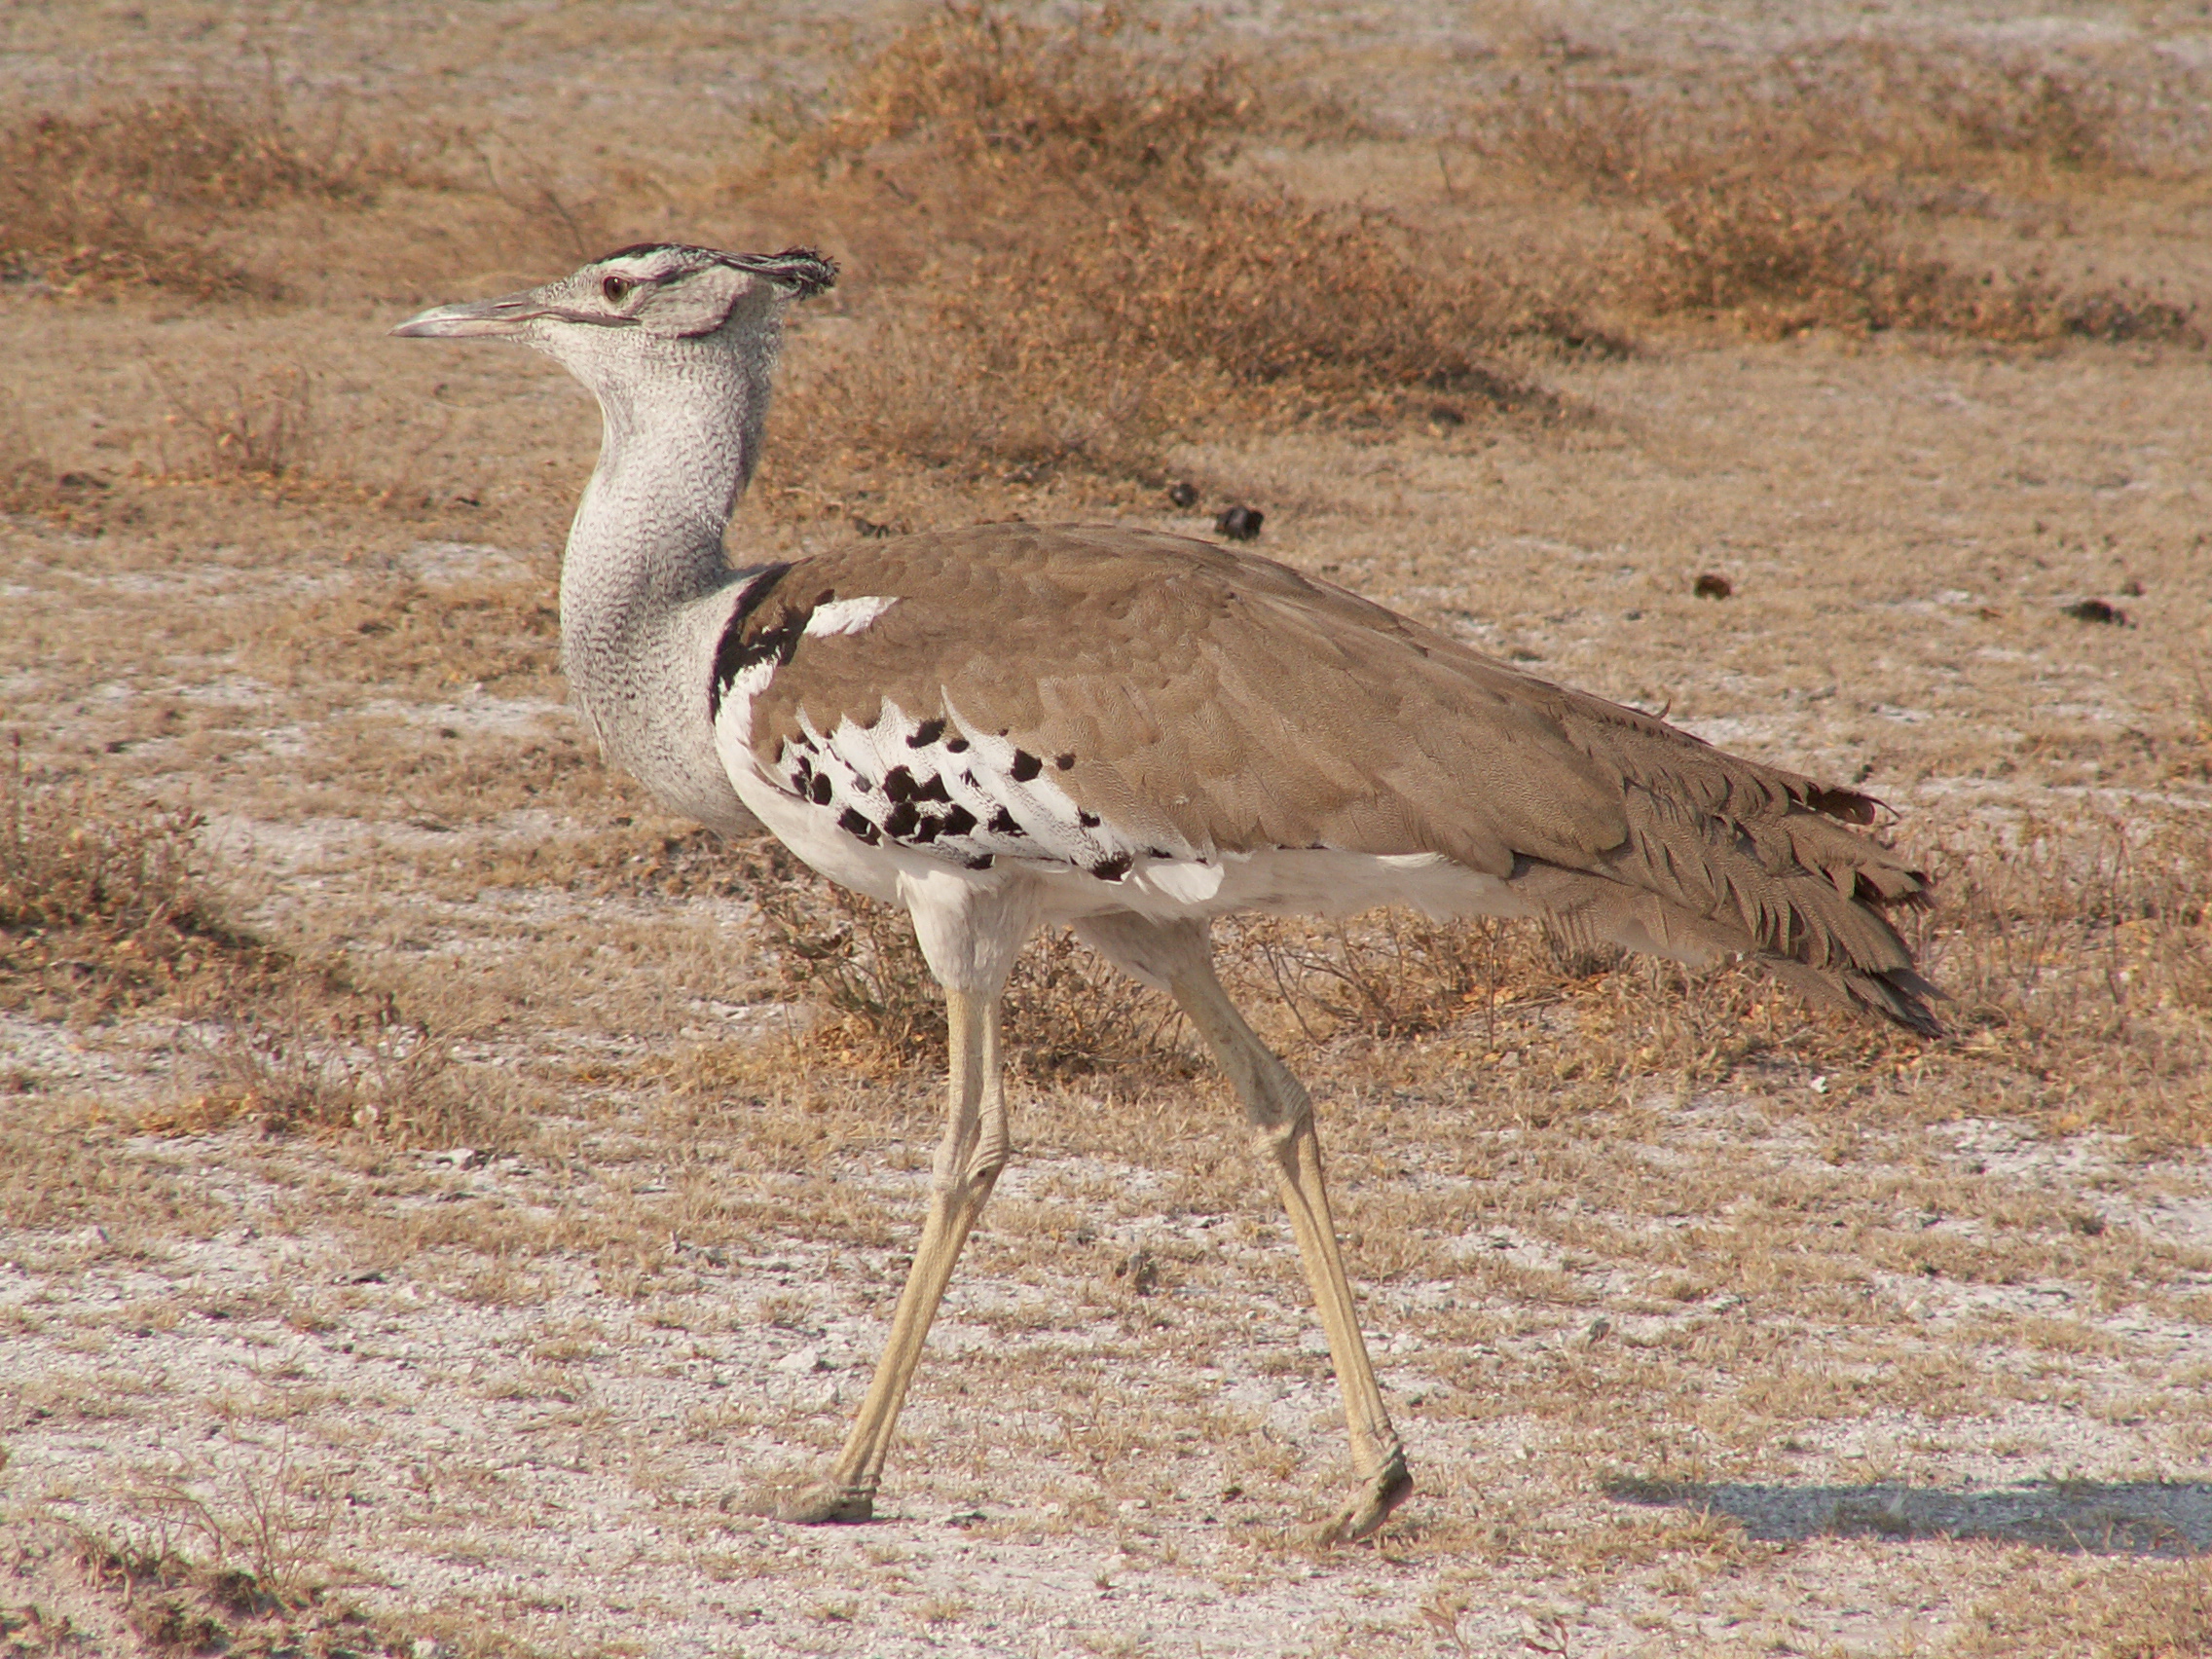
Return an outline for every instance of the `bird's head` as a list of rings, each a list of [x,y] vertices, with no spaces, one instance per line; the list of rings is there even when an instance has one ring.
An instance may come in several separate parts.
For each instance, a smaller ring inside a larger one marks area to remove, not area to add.
[[[811,250],[794,248],[769,255],[734,253],[676,244],[638,244],[609,253],[553,283],[490,300],[447,305],[425,311],[391,330],[402,337],[511,339],[543,351],[590,382],[591,366],[637,352],[648,343],[716,342],[730,346],[754,337],[771,346],[783,306],[833,285],[837,269],[832,261]]]

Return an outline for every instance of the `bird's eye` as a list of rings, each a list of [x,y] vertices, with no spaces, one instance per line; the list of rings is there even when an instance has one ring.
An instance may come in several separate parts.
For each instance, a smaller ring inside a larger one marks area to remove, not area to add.
[[[602,292],[608,303],[618,305],[627,297],[634,287],[632,282],[622,277],[610,276],[603,279]]]

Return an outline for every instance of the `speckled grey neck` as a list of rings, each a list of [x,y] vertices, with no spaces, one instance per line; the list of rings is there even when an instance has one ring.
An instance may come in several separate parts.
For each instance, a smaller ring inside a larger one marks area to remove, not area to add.
[[[634,774],[666,807],[732,834],[755,829],[716,754],[708,702],[714,648],[741,573],[725,558],[721,536],[756,458],[780,329],[777,317],[744,313],[712,336],[656,341],[597,331],[564,337],[553,353],[597,394],[604,418],[602,453],[571,526],[561,579],[562,657],[576,702],[609,761]]]

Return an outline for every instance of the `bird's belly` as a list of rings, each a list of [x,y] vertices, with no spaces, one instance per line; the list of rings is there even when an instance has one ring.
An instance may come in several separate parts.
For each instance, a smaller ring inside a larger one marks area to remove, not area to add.
[[[900,903],[898,878],[902,868],[941,869],[942,865],[895,847],[867,846],[838,827],[835,814],[791,794],[763,779],[731,769],[731,781],[741,801],[792,852],[830,881],[887,903]]]
[[[754,773],[732,777],[740,798],[788,848],[830,880],[888,903],[902,903],[899,877],[954,874],[984,889],[1023,880],[1037,885],[1041,917],[1055,924],[1124,910],[1166,920],[1245,911],[1336,918],[1393,903],[1436,917],[1524,914],[1527,908],[1507,882],[1466,868],[1437,854],[1375,855],[1332,849],[1270,849],[1193,860],[1140,858],[1120,879],[1103,880],[1088,867],[1045,858],[999,857],[988,869],[965,869],[940,856],[883,840],[867,845],[838,824],[838,813],[793,794]]]
[[[1327,848],[1264,850],[1221,855],[1221,887],[1203,907],[1208,915],[1243,911],[1341,918],[1383,905],[1404,905],[1438,919],[1475,915],[1518,915],[1527,909],[1507,882],[1468,868],[1438,854],[1379,855]]]

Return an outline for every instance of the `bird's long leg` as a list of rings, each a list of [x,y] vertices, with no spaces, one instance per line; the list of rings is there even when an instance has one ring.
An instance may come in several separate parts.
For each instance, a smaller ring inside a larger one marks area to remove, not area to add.
[[[959,1253],[1010,1154],[1007,1113],[1000,1078],[999,995],[947,988],[950,1071],[945,1133],[935,1159],[929,1208],[907,1280],[895,1311],[889,1337],[852,1430],[827,1475],[778,1506],[779,1519],[802,1523],[868,1521],[898,1415]]]
[[[1305,1089],[1244,1021],[1214,975],[1205,922],[1195,920],[1164,922],[1118,911],[1078,921],[1078,936],[1139,980],[1170,992],[1214,1052],[1246,1107],[1256,1149],[1274,1171],[1313,1293],[1343,1394],[1354,1463],[1363,1481],[1352,1501],[1318,1536],[1323,1543],[1351,1541],[1371,1533],[1413,1490],[1403,1452],[1387,1416],[1359,1327],[1325,1188],[1310,1100]]]
[[[1413,1489],[1403,1451],[1387,1414],[1360,1330],[1323,1180],[1318,1139],[1308,1092],[1249,1027],[1220,985],[1207,956],[1180,965],[1170,981],[1171,991],[1229,1075],[1245,1105],[1257,1152],[1272,1164],[1307,1271],[1342,1391],[1355,1468],[1363,1480],[1350,1504],[1318,1534],[1322,1543],[1349,1542],[1373,1532]]]

